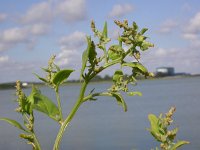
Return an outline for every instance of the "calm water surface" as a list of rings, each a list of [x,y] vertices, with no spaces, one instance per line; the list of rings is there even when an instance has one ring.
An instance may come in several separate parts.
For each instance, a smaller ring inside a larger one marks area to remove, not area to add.
[[[94,102],[88,102],[83,105],[82,106],[71,123],[62,141],[61,150],[112,150],[149,150],[157,145],[157,144],[146,130],[150,126],[147,117],[149,113],[153,113],[157,114],[167,112],[170,106],[176,106],[177,110],[175,114],[175,123],[179,128],[178,139],[190,140],[191,144],[182,148],[182,150],[199,150],[200,148],[200,77],[196,77],[194,78],[185,78],[173,79],[140,81],[136,87],[132,87],[133,90],[143,92],[143,97],[132,97],[124,96],[128,106],[128,112],[125,113],[121,107],[117,104],[115,100],[111,98],[103,97]],[[41,141],[42,148],[45,150],[51,150],[58,130],[57,124],[50,119],[47,119],[42,113],[36,113],[36,129],[38,137]],[[0,122],[0,150],[29,150],[31,148],[25,144],[24,140],[20,140],[18,137],[19,131],[15,128],[3,122]],[[18,120],[20,120],[20,115],[15,114],[13,110],[17,105],[13,102],[15,90],[2,90],[0,93],[0,116],[11,118]],[[66,86],[61,88],[62,106],[64,110],[64,115],[68,114],[71,107],[74,103],[79,91],[79,85],[77,84]],[[97,91],[101,91],[106,88],[110,87],[111,83],[102,83],[94,84],[89,85],[92,90],[94,87]],[[54,99],[56,99],[54,93],[46,87],[42,87],[41,89],[43,93]],[[30,89],[26,89],[25,92],[30,94]]]

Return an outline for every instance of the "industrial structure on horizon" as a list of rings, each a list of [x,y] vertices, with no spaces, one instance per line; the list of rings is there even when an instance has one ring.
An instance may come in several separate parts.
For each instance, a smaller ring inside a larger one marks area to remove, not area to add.
[[[160,67],[156,68],[155,76],[156,75],[158,77],[173,76],[190,76],[191,74],[183,72],[180,72],[176,73],[174,67]]]
[[[156,69],[156,76],[174,76],[175,74],[175,69],[172,67],[159,67],[157,68]]]

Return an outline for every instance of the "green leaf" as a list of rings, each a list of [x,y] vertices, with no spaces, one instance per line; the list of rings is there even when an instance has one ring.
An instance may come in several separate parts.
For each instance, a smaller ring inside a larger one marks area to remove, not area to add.
[[[105,21],[103,30],[102,34],[106,39],[107,37],[107,21],[106,23]]]
[[[115,60],[123,56],[124,50],[120,45],[114,45],[110,46],[110,48],[108,50],[108,56],[111,60]]]
[[[87,61],[88,61],[89,53],[91,46],[91,37],[87,37],[89,36],[85,37],[87,38],[87,49],[83,52],[82,57],[82,65],[80,77],[82,77],[83,74],[86,67]]]
[[[38,79],[46,83],[47,83],[49,82],[45,79],[34,73],[33,73]]]
[[[134,95],[142,96],[142,93],[140,92],[128,92],[127,94],[130,96],[136,96]]]
[[[95,45],[93,41],[91,41],[91,46],[88,53],[89,57],[88,55],[89,59],[89,61],[91,65],[94,65],[94,61],[97,55],[95,48]]]
[[[136,32],[138,29],[138,24],[137,26],[136,22],[133,22],[133,27]]]
[[[45,114],[51,118],[57,121],[59,121],[60,120],[59,111],[58,107],[47,97],[45,95],[41,94],[41,91],[34,86],[32,87],[32,91],[28,98],[28,101],[33,104],[33,109],[34,109],[41,112]]]
[[[58,72],[54,75],[53,79],[53,82],[57,87],[65,81],[74,70],[62,70]]]
[[[17,128],[26,132],[27,132],[22,126],[21,124],[14,120],[7,118],[0,118],[0,120],[5,121],[10,124]]]
[[[183,145],[188,144],[190,143],[187,141],[179,141],[174,145],[173,146],[171,149],[171,150],[175,150]]]
[[[122,70],[116,70],[113,76],[113,81],[115,82],[119,81],[120,78],[123,77],[123,73]]]
[[[154,136],[154,133],[159,133],[159,127],[158,123],[159,119],[153,114],[149,114],[148,117],[148,118],[150,122],[151,128],[150,127],[150,131]]]
[[[111,93],[112,96],[115,97],[118,103],[118,104],[122,106],[125,112],[127,111],[127,106],[121,94],[119,93]]]
[[[123,47],[122,46],[122,39],[119,35],[118,39],[119,43],[119,46]]]
[[[143,35],[148,29],[147,28],[143,28],[139,33]]]
[[[147,74],[148,72],[148,71],[141,63],[137,62],[131,62],[129,63],[123,63],[122,66],[126,66],[130,67],[134,69],[135,68],[139,69],[140,72],[144,74]]]

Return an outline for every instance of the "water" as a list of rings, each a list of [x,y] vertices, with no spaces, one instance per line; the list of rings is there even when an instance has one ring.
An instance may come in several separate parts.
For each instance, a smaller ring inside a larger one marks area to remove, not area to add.
[[[131,150],[135,149],[140,150],[149,150],[157,145],[153,138],[146,129],[150,126],[147,117],[149,113],[153,113],[157,115],[162,112],[166,113],[171,106],[176,106],[177,110],[175,114],[175,123],[179,128],[178,139],[188,140],[192,143],[180,149],[183,150],[200,150],[200,144],[199,142],[200,136],[200,80],[199,76],[194,78],[185,78],[173,79],[140,81],[137,86],[132,88],[133,90],[142,92],[144,96],[140,97],[137,96],[133,97],[124,96],[128,106],[128,112],[124,113],[122,108],[118,105],[114,99],[105,97],[100,98],[94,102],[88,102],[84,103],[71,123],[63,139],[61,146],[61,150],[67,149],[72,150]],[[50,119],[47,119],[42,113],[36,113],[36,133],[41,141],[42,148],[45,150],[51,150],[58,130],[57,123]],[[0,122],[0,149],[3,150],[27,150],[31,148],[25,144],[24,140],[18,138],[19,131],[15,128],[3,122]],[[20,120],[20,115],[18,115],[12,110],[16,108],[16,103],[13,103],[14,98],[13,94],[15,90],[2,90],[0,93],[0,116],[11,118]],[[70,110],[78,94],[79,85],[75,84],[61,88],[62,107],[63,107],[65,116]],[[106,88],[110,87],[111,83],[100,83],[96,84],[92,83],[89,88],[91,89],[95,88],[97,92]],[[56,99],[54,93],[46,87],[42,87],[42,92],[53,99]],[[30,89],[26,89],[25,92],[30,94]]]

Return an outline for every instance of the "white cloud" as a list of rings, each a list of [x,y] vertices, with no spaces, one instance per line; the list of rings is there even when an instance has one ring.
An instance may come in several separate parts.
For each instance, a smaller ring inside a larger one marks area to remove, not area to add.
[[[29,24],[32,23],[49,23],[53,21],[58,18],[63,20],[68,23],[80,21],[86,19],[86,14],[87,16],[86,9],[86,5],[85,0],[62,0],[58,1],[46,1],[33,5],[21,18],[20,22],[23,23]]]
[[[127,14],[133,11],[133,6],[130,4],[126,4],[128,3],[124,4],[118,4],[114,5],[111,11],[108,15],[109,17],[113,18],[118,17],[122,17]]]
[[[71,34],[67,36],[62,37],[59,42],[62,46],[62,47],[64,46],[68,48],[79,48],[84,45],[86,37],[85,39],[85,33],[78,31],[76,31]]]
[[[11,48],[20,43],[23,43],[28,42],[28,30],[25,28],[14,27],[14,28],[7,29],[1,32],[0,33],[0,51],[3,51]]]
[[[79,73],[80,75],[80,70],[82,66],[81,67],[82,57],[82,52],[79,48],[78,50],[76,49],[67,49],[66,47],[62,47],[60,52],[58,53],[56,58],[55,63],[61,67],[61,68],[65,68],[72,69],[76,71],[77,72],[73,73],[73,76],[70,76],[70,79],[78,79],[80,77]]]
[[[81,65],[82,59],[82,53],[83,51],[79,49],[72,49],[70,48],[62,47],[60,52],[58,53],[56,58],[55,63],[61,67],[61,68],[65,68],[72,69],[76,71],[73,75],[74,76],[70,76],[70,79],[77,79],[81,76],[78,74],[80,74],[80,70],[82,66],[81,67],[82,63]]]
[[[47,1],[48,2],[43,2],[33,5],[26,13],[26,14],[22,16],[21,21],[23,23],[30,23],[45,22],[50,22],[53,18],[53,11],[49,2]]]
[[[61,0],[55,8],[56,16],[61,16],[67,23],[70,22],[74,22],[84,20],[86,17],[86,5],[85,0]]]
[[[190,47],[186,47],[188,48],[158,48],[152,49],[144,53],[143,53],[141,61],[143,62],[145,66],[151,70],[149,71],[155,71],[155,68],[162,66],[173,67],[175,68],[176,72],[197,73],[199,72],[200,60],[199,62],[200,54],[197,49],[196,51],[194,48],[192,51]]]
[[[56,63],[60,66],[69,66],[73,68],[74,67],[78,67],[77,64],[77,60],[79,63],[79,65],[81,61],[79,61],[81,57],[81,52],[80,54],[77,50],[73,49],[70,49],[62,48],[60,53],[57,54],[57,56]]]
[[[17,27],[9,28],[2,31],[0,31],[0,51],[2,51],[10,49],[20,44],[22,44],[29,47],[33,47],[37,42],[35,41],[40,37],[49,33],[54,21],[58,19],[62,19],[64,21],[68,23],[74,22],[82,20],[86,18],[86,4],[85,0],[64,0],[56,1],[52,0],[54,1],[45,1],[37,3],[33,5],[22,15],[21,16],[18,23],[22,23]],[[63,46],[79,46],[83,43],[82,36],[83,38],[83,33],[79,32],[77,32],[72,35],[68,37],[64,37],[62,41],[61,41]],[[6,18],[6,15],[0,13],[0,22]],[[74,41],[78,41],[79,42],[74,42]]]
[[[32,44],[36,42],[36,36],[37,38],[40,36],[48,33],[50,26],[46,24],[38,23],[40,24],[35,24],[23,26],[21,27],[16,27],[3,30],[5,31],[0,31],[0,51],[2,51],[10,49],[20,44],[24,44],[28,46],[36,44]]]
[[[2,64],[6,62],[8,62],[9,58],[8,56],[0,56],[0,64]]]
[[[67,36],[62,37],[59,42],[60,43],[60,47],[61,51],[57,54],[56,61],[57,64],[62,67],[65,67],[77,70],[80,70],[81,68],[82,54],[84,49],[86,48],[82,47],[87,44],[85,44],[86,42],[85,33],[78,31],[76,31]],[[73,79],[78,78],[79,76],[77,72],[74,77],[73,75]]]
[[[195,13],[197,14],[187,22],[189,23],[185,25],[187,26],[184,27],[182,33],[183,31],[182,36],[183,38],[190,41],[191,46],[195,48],[198,48],[200,44],[200,12],[197,12],[199,13]]]
[[[200,12],[198,12],[194,17],[190,19],[189,23],[186,27],[186,29],[185,27],[186,32],[193,33],[198,33],[196,34],[200,33]]]
[[[166,20],[166,21],[162,23],[158,32],[161,33],[168,33],[172,31],[172,30],[178,26],[178,23],[174,20]]]
[[[155,52],[155,56],[160,57],[166,56],[167,52],[166,50],[162,48],[158,48]]]
[[[29,27],[30,33],[32,33],[34,35],[42,35],[47,34],[50,30],[50,26],[48,24],[42,23],[37,23],[39,24],[34,24]]]
[[[195,48],[199,49],[200,45],[200,39],[199,38],[195,40],[192,40],[191,43],[191,48]],[[199,53],[200,53],[200,52],[199,51]]]
[[[25,28],[14,27],[14,28],[7,29],[3,31],[0,35],[0,39],[4,41],[6,43],[16,43],[20,41],[21,42],[22,42],[26,41],[28,34],[28,30]]]
[[[3,13],[0,13],[0,22],[3,22],[7,17],[7,15]]]
[[[183,38],[190,40],[194,40],[198,39],[198,38],[197,34],[193,33],[185,33],[181,36],[183,36]]]

